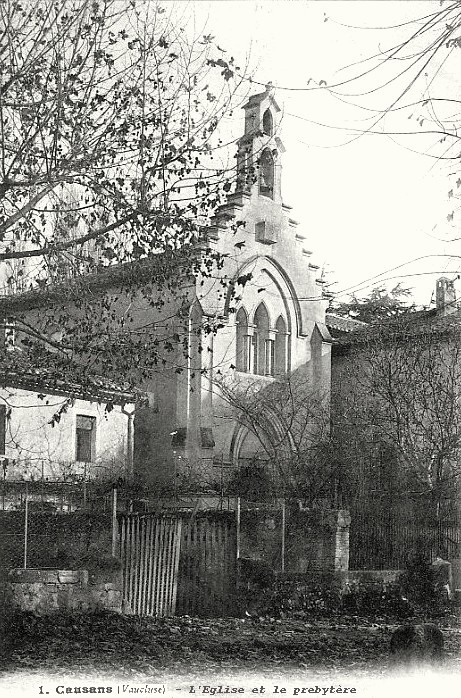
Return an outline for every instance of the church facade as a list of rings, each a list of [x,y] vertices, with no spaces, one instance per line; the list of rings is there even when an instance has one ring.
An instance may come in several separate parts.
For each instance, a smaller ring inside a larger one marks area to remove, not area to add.
[[[299,230],[290,207],[284,203],[282,196],[282,159],[284,148],[279,136],[280,110],[269,87],[265,92],[252,96],[245,105],[244,133],[238,143],[237,164],[237,190],[217,212],[211,232],[212,244],[227,258],[223,271],[229,281],[227,296],[219,298],[210,284],[196,293],[202,323],[217,317],[221,318],[222,326],[216,334],[208,337],[205,355],[209,365],[202,379],[200,415],[202,432],[212,433],[214,461],[236,467],[257,457],[260,446],[249,431],[240,423],[236,424],[234,415],[227,409],[219,389],[219,382],[247,384],[251,382],[262,389],[267,385],[299,370],[307,373],[314,389],[322,392],[329,399],[331,339],[326,325],[325,314],[328,305],[318,267],[312,264],[306,236]],[[233,227],[234,222],[243,222],[242,226]]]
[[[150,488],[171,487],[179,477],[206,471],[208,479],[220,464],[232,469],[258,456],[258,444],[225,403],[219,384],[252,383],[261,389],[297,371],[302,371],[328,403],[330,385],[331,341],[324,316],[329,302],[317,266],[312,263],[307,236],[300,231],[289,206],[282,200],[282,158],[284,150],[279,134],[281,113],[271,88],[252,96],[244,106],[244,132],[238,143],[236,190],[228,196],[227,202],[218,209],[207,232],[207,248],[222,260],[218,272],[200,277],[191,272],[185,259],[178,269],[176,284],[181,292],[168,295],[158,282],[163,273],[162,255],[121,268],[113,267],[67,284],[65,289],[31,291],[19,296],[0,299],[2,317],[16,318],[19,338],[21,320],[56,338],[56,307],[65,308],[76,326],[91,319],[101,324],[101,337],[115,336],[113,353],[121,349],[129,309],[131,332],[144,332],[144,347],[156,346],[159,329],[171,338],[170,355],[156,366],[132,374],[144,399],[135,409],[133,433],[133,453],[128,474]],[[165,297],[160,308],[154,300],[162,293]],[[95,368],[106,375],[103,360]]]

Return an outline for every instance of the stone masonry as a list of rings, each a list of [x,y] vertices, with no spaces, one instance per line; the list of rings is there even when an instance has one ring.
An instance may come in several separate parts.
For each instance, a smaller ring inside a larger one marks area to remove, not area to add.
[[[122,581],[120,572],[91,573],[87,570],[29,569],[14,569],[9,572],[7,582],[7,592],[13,608],[19,609],[43,615],[59,611],[84,612],[99,610],[108,610],[120,613],[122,606]]]

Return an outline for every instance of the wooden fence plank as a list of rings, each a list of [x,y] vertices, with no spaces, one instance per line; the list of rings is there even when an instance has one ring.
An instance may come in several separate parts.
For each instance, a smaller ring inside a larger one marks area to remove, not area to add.
[[[165,598],[164,615],[168,616],[171,615],[171,602],[172,582],[174,559],[173,561],[174,527],[174,521],[170,518],[168,522],[169,529],[168,544],[166,552],[165,568],[166,568]]]
[[[142,609],[144,601],[145,590],[145,585],[144,566],[146,554],[146,519],[142,516],[139,520],[140,529],[139,532],[139,539],[140,547],[138,564],[139,566],[139,572],[138,591],[136,611],[137,611],[137,615],[142,615]]]
[[[156,587],[156,599],[155,606],[157,615],[162,615],[163,611],[163,606],[162,602],[163,590],[162,586],[164,570],[163,567],[163,555],[162,553],[164,548],[166,535],[165,518],[161,517],[159,520],[160,533],[159,538],[159,544],[157,552],[158,564],[157,564]]]
[[[229,599],[235,591],[236,559],[235,549],[236,543],[235,520],[231,517],[199,515],[184,518],[177,514],[128,514],[121,517],[119,545],[122,563],[124,604],[127,611],[141,615],[171,615],[175,612],[202,615],[220,615],[233,606]]]
[[[166,517],[162,517],[161,524],[162,529],[161,542],[159,550],[159,557],[158,580],[157,611],[158,615],[163,616],[164,614],[164,595],[165,573],[165,547],[167,546],[168,536],[168,525]]]
[[[150,615],[150,601],[151,579],[151,564],[153,552],[152,545],[152,536],[153,520],[151,516],[147,520],[147,527],[146,546],[147,550],[145,575],[146,585],[145,602],[142,611],[143,615]]]
[[[120,521],[120,557],[122,564],[122,593],[123,599],[125,599],[126,593],[125,587],[126,583],[126,520],[124,516]]]
[[[171,602],[174,567],[174,547],[175,523],[173,519],[169,518],[168,524],[169,530],[167,552],[165,563],[166,574],[165,585],[165,596],[164,615],[168,616],[172,614]]]
[[[180,555],[181,545],[182,523],[182,519],[178,519],[176,522],[176,532],[174,550],[174,572],[172,594],[172,615],[176,614],[177,597]]]
[[[130,605],[133,613],[135,612],[134,603],[135,590],[136,578],[136,517],[131,517],[131,539],[130,562]]]
[[[132,575],[133,573],[132,598],[132,602],[133,612],[136,613],[137,607],[138,584],[139,580],[139,570],[138,566],[139,550],[139,516],[134,517],[134,525],[133,548],[134,553],[133,558]]]

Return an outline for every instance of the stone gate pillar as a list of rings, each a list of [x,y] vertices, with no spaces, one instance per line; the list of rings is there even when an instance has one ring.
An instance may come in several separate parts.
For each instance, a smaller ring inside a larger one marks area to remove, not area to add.
[[[351,519],[349,512],[346,510],[338,510],[337,513],[334,560],[334,571],[347,571],[349,567],[349,534]]]

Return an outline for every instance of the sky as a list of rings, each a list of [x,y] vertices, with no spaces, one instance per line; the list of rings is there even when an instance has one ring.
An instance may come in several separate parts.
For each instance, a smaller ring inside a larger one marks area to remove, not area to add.
[[[370,67],[369,60],[345,69],[405,39],[418,25],[395,26],[440,10],[440,1],[378,0],[357,0],[326,2],[319,0],[202,0],[179,4],[197,30],[213,34],[220,46],[242,66],[247,59],[254,84],[245,86],[255,92],[270,80],[276,88],[275,96],[283,111],[281,137],[287,150],[283,158],[283,201],[293,207],[293,214],[313,253],[312,260],[324,270],[327,283],[339,300],[346,300],[354,288],[362,296],[384,281],[391,287],[401,281],[403,286],[413,289],[415,302],[429,306],[436,279],[444,274],[453,279],[461,269],[461,259],[447,256],[461,254],[460,242],[446,242],[457,235],[457,220],[446,221],[455,201],[447,195],[453,187],[450,166],[434,157],[441,150],[433,145],[439,137],[422,135],[416,111],[403,110],[375,126],[374,131],[418,131],[418,136],[393,136],[380,133],[360,135],[349,130],[370,126],[370,110],[382,109],[391,103],[398,84],[374,92],[374,88],[395,73],[397,61],[340,88],[340,99],[312,86],[324,79],[330,86]],[[435,63],[434,74],[422,74],[417,84],[419,97],[427,83],[431,94],[459,94],[456,75],[461,75],[457,50]],[[238,129],[243,127],[243,112],[236,114]]]

